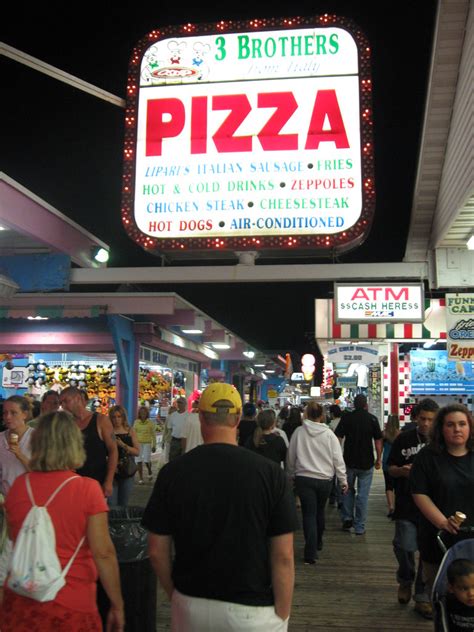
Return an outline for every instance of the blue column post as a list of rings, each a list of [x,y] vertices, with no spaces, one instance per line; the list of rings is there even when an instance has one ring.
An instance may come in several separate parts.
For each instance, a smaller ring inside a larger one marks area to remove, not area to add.
[[[126,409],[128,416],[129,422],[132,423],[135,417],[136,411],[138,387],[138,369],[136,365],[136,344],[135,335],[133,331],[133,321],[120,315],[108,315],[107,320],[112,336],[117,357],[120,374],[120,394],[119,401]]]

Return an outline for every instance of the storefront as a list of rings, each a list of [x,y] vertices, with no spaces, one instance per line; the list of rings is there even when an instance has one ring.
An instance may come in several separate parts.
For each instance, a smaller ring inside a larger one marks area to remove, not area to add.
[[[0,334],[0,397],[6,398],[13,394],[30,394],[37,400],[49,389],[60,390],[68,386],[77,386],[87,393],[91,408],[105,412],[117,402],[125,405],[131,418],[135,416],[138,405],[144,403],[153,408],[155,415],[165,415],[172,400],[179,395],[190,397],[197,388],[201,368],[207,366],[218,354],[152,323],[136,322],[131,315],[106,314],[114,310],[113,298],[103,297],[101,306],[91,305],[62,310],[40,307],[26,309],[18,306],[23,298],[15,298],[16,307],[2,308],[2,330]],[[158,298],[154,310],[160,311]],[[122,299],[123,311],[128,311]]]
[[[359,392],[367,395],[370,409],[383,424],[389,414],[398,414],[402,424],[408,421],[413,405],[425,397],[435,399],[441,406],[454,402],[462,403],[472,409],[474,392],[474,362],[449,361],[446,349],[445,299],[428,299],[424,301],[423,323],[372,323],[362,322],[342,323],[336,322],[334,302],[329,299],[316,299],[316,332],[317,342],[324,359],[324,380],[322,389],[328,397],[344,406],[351,406],[354,396]]]
[[[184,396],[190,401],[196,391],[200,373],[200,363],[181,357],[164,352],[146,345],[140,345],[138,396],[139,403],[149,405],[151,418],[163,419],[167,417],[169,407],[177,397]]]
[[[350,343],[328,345],[324,359],[322,392],[323,396],[331,398],[343,409],[352,407],[354,398],[358,394],[363,394],[367,396],[369,409],[380,418],[382,412],[381,394],[383,389],[381,364],[383,364],[384,354],[386,346],[381,344],[371,344],[368,340],[360,343],[350,341]]]
[[[49,390],[54,390],[58,392],[69,386],[79,387],[88,396],[90,409],[105,413],[117,402],[117,384],[118,380],[117,361],[115,353],[86,352],[82,353],[62,353],[34,352],[24,354],[3,354],[3,360],[0,364],[0,369],[2,385],[0,392],[1,397],[5,399],[14,394],[29,394],[36,400],[40,400],[43,394]]]
[[[107,320],[98,307],[92,307],[85,309],[63,310],[63,318],[53,317],[53,313],[49,312],[50,316],[21,312],[11,309],[3,312],[2,329],[0,336],[0,355],[2,359],[0,366],[2,387],[0,393],[5,398],[13,394],[30,394],[39,400],[43,393],[51,389],[59,391],[68,386],[76,386],[87,392],[91,404],[95,409],[103,411],[115,403],[119,386],[119,372],[117,366],[117,357],[112,337],[108,329]]]

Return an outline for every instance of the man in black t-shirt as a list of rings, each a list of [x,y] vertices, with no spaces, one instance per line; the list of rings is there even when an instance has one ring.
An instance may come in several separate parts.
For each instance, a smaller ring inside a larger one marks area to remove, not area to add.
[[[420,450],[425,446],[432,423],[439,407],[437,403],[433,400],[426,398],[417,405],[415,421],[417,426],[411,430],[400,433],[393,443],[387,464],[389,473],[394,478],[395,508],[393,517],[395,521],[395,536],[393,542],[393,549],[398,562],[397,580],[399,584],[398,593],[398,601],[402,604],[408,603],[412,595],[412,585],[415,581],[415,610],[425,618],[430,618],[432,615],[429,595],[425,592],[425,586],[422,578],[421,559],[418,564],[418,569],[416,573],[415,553],[418,549],[417,536],[417,526],[419,519],[419,512],[413,500],[409,483],[409,476],[413,461]]]
[[[343,524],[343,529],[349,531],[354,525],[355,535],[364,535],[367,515],[368,498],[373,475],[374,463],[374,444],[377,456],[375,463],[376,470],[381,468],[382,434],[377,418],[367,411],[367,398],[360,393],[354,400],[355,410],[342,418],[337,427],[335,433],[340,440],[344,439],[344,459],[346,466],[349,491],[342,498],[342,506],[341,513]]]
[[[238,391],[229,384],[217,383],[209,386],[202,393],[199,404],[199,414],[204,444],[166,465],[161,469],[143,517],[143,525],[148,529],[150,558],[161,584],[171,600],[172,626],[184,630],[216,630],[239,629],[274,632],[287,630],[294,583],[293,533],[296,528],[296,514],[294,498],[284,473],[275,463],[237,445],[237,431],[242,405]],[[170,557],[174,543],[175,558]],[[242,627],[234,627],[237,619]]]

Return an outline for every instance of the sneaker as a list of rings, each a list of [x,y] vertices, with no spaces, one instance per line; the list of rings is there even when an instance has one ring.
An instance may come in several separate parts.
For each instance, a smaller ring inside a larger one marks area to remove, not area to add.
[[[353,525],[353,521],[351,520],[346,520],[343,522],[342,529],[345,531],[350,531]]]
[[[412,595],[412,588],[410,584],[400,584],[398,590],[398,602],[401,604],[405,604],[409,603],[410,600]]]
[[[357,531],[356,529],[355,534],[355,535],[360,536],[365,535],[365,530],[359,530]]]
[[[153,480],[153,476],[151,475],[148,476],[148,481],[152,482],[151,481]]]
[[[316,564],[316,560],[312,559],[305,559],[304,561],[304,565],[314,565]]]
[[[138,482],[139,485],[143,485],[144,483],[143,479],[140,479]]]
[[[414,610],[419,614],[426,619],[433,619],[433,615],[432,608],[431,604],[427,602],[415,602]]]

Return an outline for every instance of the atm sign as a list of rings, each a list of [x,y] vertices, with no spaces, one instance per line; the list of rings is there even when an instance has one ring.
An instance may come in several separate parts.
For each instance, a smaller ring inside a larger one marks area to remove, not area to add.
[[[423,322],[424,316],[424,304],[423,285],[417,284],[381,285],[377,284],[363,285],[349,284],[345,285],[335,284],[335,296],[336,322]]]

